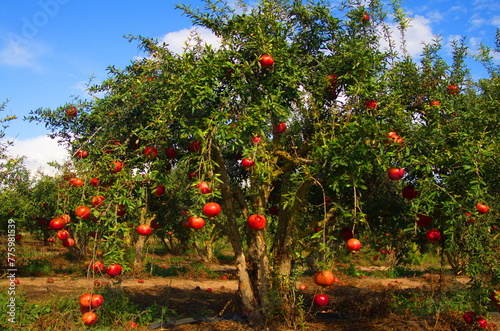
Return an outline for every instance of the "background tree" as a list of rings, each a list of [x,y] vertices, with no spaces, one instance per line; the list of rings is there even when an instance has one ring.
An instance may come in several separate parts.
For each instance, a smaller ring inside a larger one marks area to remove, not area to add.
[[[8,116],[0,118],[1,129],[0,127],[0,174],[2,181],[1,185],[6,185],[8,181],[8,173],[7,168],[12,164],[14,160],[9,160],[9,155],[7,149],[12,143],[12,142],[4,140],[5,134],[5,130],[8,126],[8,122],[17,118],[14,116]],[[0,111],[4,111],[8,101],[6,101],[0,104]]]

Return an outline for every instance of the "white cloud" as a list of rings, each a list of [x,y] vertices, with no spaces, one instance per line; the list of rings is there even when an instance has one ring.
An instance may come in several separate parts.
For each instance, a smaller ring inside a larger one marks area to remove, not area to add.
[[[453,5],[455,6],[451,6],[449,10],[450,12],[454,12],[467,13],[467,7],[460,5]]]
[[[447,51],[447,55],[452,55],[454,50],[453,47],[453,45],[456,41],[460,46],[460,40],[464,37],[460,35],[448,35],[446,38],[446,40],[443,40],[444,49]]]
[[[5,140],[13,141],[14,145],[8,148],[9,153],[16,157],[25,156],[25,164],[27,169],[33,174],[38,170],[42,170],[46,175],[53,175],[57,172],[55,168],[49,166],[47,162],[55,161],[59,163],[62,163],[70,156],[63,146],[58,145],[57,141],[47,136],[37,136],[39,137],[29,138],[22,140],[8,138]]]
[[[35,69],[40,69],[37,59],[49,52],[48,48],[44,45],[33,40],[22,42],[13,38],[5,38],[3,47],[0,51],[0,64],[15,67],[29,67]]]
[[[89,81],[87,80],[83,80],[75,83],[71,88],[77,90],[83,94],[87,96],[88,96],[88,90],[87,92]]]
[[[448,44],[451,45],[452,43],[456,41],[460,41],[463,37],[460,35],[448,35],[447,39],[448,41],[447,45]]]
[[[405,34],[405,47],[411,57],[418,57],[422,52],[424,43],[430,43],[436,36],[432,33],[431,20],[419,15],[415,15],[415,17],[411,19],[409,26]],[[400,32],[398,29],[396,24],[390,24],[389,26],[392,32],[391,37],[394,41],[396,45],[396,49],[401,53],[402,40]],[[385,42],[381,43],[382,48],[387,48],[389,45]]]
[[[476,0],[474,1],[473,2],[474,8],[472,8],[476,11],[491,12],[495,12],[499,10],[500,8],[500,3],[496,0]]]
[[[441,12],[437,10],[433,10],[435,11],[431,11],[426,15],[429,19],[431,21],[435,23],[440,22],[444,19],[445,15]]]
[[[471,49],[475,49],[479,48],[479,47],[482,42],[482,38],[480,37],[471,37],[467,40],[469,40],[469,44],[471,45]]]
[[[486,24],[488,24],[488,20],[486,18],[482,17],[477,13],[475,13],[469,20],[469,22],[472,26],[472,28],[478,28]]]
[[[174,52],[178,54],[182,54],[187,45],[192,46],[196,44],[196,41],[193,37],[197,34],[206,44],[211,45],[216,48],[220,46],[221,43],[219,38],[214,35],[211,30],[201,27],[192,27],[189,29],[184,29],[177,31],[168,33],[160,40],[167,44],[169,49]]]
[[[435,36],[432,32],[432,29],[430,25],[430,20],[420,15],[416,15],[412,20],[406,34],[406,44],[408,51],[412,56],[416,56],[420,55],[423,49],[423,43],[429,43],[433,40]]]

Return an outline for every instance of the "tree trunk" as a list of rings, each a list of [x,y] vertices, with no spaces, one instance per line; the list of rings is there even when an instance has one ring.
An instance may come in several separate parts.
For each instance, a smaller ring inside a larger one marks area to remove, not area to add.
[[[78,236],[74,236],[74,246],[70,247],[69,251],[72,257],[76,260],[81,260],[86,254],[87,238]]]
[[[257,298],[260,307],[264,316],[267,317],[270,312],[269,305],[269,291],[270,287],[269,280],[269,271],[270,269],[267,251],[267,247],[265,239],[264,230],[250,230],[249,239],[250,275],[250,279],[254,294]]]
[[[198,240],[197,241],[195,237],[194,244],[196,249],[198,253],[198,254],[203,262],[209,262],[213,260],[213,244],[216,239],[219,232],[219,231],[216,230],[216,226],[214,225],[213,225],[211,230],[211,234],[208,240],[202,241],[202,246],[199,245]]]
[[[166,251],[170,252],[171,254],[172,252],[172,247],[169,247],[169,243],[167,241],[165,237],[161,238],[162,242],[164,245],[166,249]]]
[[[135,256],[134,260],[133,269],[136,272],[141,272],[143,267],[144,250],[144,246],[146,241],[148,237],[140,235],[139,236],[135,244]],[[152,220],[154,219],[154,217],[150,217],[150,218],[146,220],[146,215],[147,209],[146,207],[142,207],[141,212],[140,223],[142,224],[146,224],[150,225]]]
[[[143,255],[144,245],[146,240],[146,236],[139,236],[138,240],[136,241],[135,248],[135,256],[133,268],[135,272],[139,272],[142,271],[144,253]]]
[[[238,286],[241,299],[244,311],[248,316],[251,321],[257,324],[262,323],[263,319],[262,313],[259,308],[257,300],[254,294],[254,290],[252,286],[252,282],[250,276],[248,272],[246,258],[242,251],[236,254],[236,265],[238,273]]]
[[[244,218],[248,217],[248,213],[241,191],[233,192],[230,185],[230,179],[224,164],[224,159],[218,148],[215,145],[212,150],[212,154],[215,160],[216,165],[216,171],[220,176],[220,181],[219,185],[222,196],[222,202],[224,211],[227,218],[227,226],[221,226],[221,230],[225,232],[229,239],[236,258],[236,266],[238,274],[238,280],[239,290],[244,310],[248,315],[250,319],[253,323],[260,324],[263,322],[263,312],[260,308],[260,303],[257,299],[256,290],[253,285],[253,279],[249,270],[243,248],[243,241],[239,232],[239,226],[237,222],[237,216],[235,208],[235,201],[241,206],[241,211]]]
[[[306,181],[299,186],[295,195],[294,202],[289,209],[280,211],[278,224],[278,228],[276,236],[275,245],[273,248],[273,254],[276,260],[277,270],[281,277],[289,277],[292,270],[293,253],[295,242],[296,230],[295,232],[297,218],[303,208],[306,195],[312,182]]]

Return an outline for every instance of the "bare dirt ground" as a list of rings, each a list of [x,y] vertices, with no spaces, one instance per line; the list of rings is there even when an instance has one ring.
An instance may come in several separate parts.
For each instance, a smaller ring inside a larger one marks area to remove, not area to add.
[[[136,330],[162,330],[185,331],[205,330],[224,331],[253,331],[260,330],[279,331],[303,329],[320,331],[333,330],[345,331],[382,330],[434,330],[439,331],[474,330],[464,323],[460,312],[422,318],[405,312],[396,314],[391,311],[392,302],[394,294],[419,297],[434,294],[451,286],[463,286],[469,279],[465,277],[456,277],[433,274],[410,275],[398,278],[352,277],[338,272],[339,281],[330,287],[322,289],[315,285],[311,277],[302,277],[298,283],[306,285],[306,290],[297,290],[295,297],[287,300],[297,300],[302,295],[306,309],[302,325],[293,325],[285,319],[296,311],[284,312],[279,320],[271,321],[257,327],[245,321],[224,320],[214,321],[201,320],[200,317],[241,316],[243,313],[237,292],[237,283],[234,266],[214,263],[206,266],[218,276],[207,277],[188,273],[182,276],[166,277],[153,277],[148,274],[132,275],[128,274],[114,280],[105,275],[97,278],[88,278],[73,274],[56,274],[51,276],[19,277],[18,290],[26,294],[28,302],[37,303],[64,297],[77,299],[82,293],[95,291],[95,287],[109,286],[113,289],[123,289],[130,301],[142,307],[149,307],[155,304],[176,313],[169,318],[174,321],[190,321],[194,323],[173,326],[160,323],[140,326]],[[312,305],[312,298],[320,291],[329,295],[332,302],[324,311]],[[366,267],[357,269],[368,275],[375,271],[380,271],[381,267]],[[3,276],[0,282],[0,288],[7,289],[10,282]],[[500,316],[494,315],[488,322],[500,325]],[[68,263],[55,258],[54,264]],[[143,283],[138,282],[139,278],[144,279]]]
[[[311,305],[310,315],[303,327],[314,330],[468,330],[472,329],[462,322],[461,313],[426,319],[410,315],[395,315],[390,312],[389,305],[391,294],[395,292],[428,291],[436,291],[440,275],[426,275],[421,277],[387,278],[357,278],[344,276],[333,286],[323,291],[331,296],[332,304],[323,313]],[[237,295],[237,281],[233,279],[195,279],[172,277],[143,277],[144,283],[139,283],[137,278],[123,278],[120,282],[114,283],[106,276],[96,279],[103,286],[119,287],[124,290],[132,301],[142,306],[149,306],[155,303],[167,306],[178,313],[177,319],[203,315],[212,317],[243,314]],[[54,277],[21,277],[19,288],[25,292],[29,301],[37,302],[63,297],[73,297],[77,299],[80,294],[93,291],[94,279],[80,278],[64,276]],[[156,330],[194,331],[201,330],[292,330],[294,326],[287,326],[281,322],[270,321],[267,325],[254,328],[245,323],[224,320],[216,322],[199,322],[169,327],[156,325]],[[311,277],[304,277],[301,283],[307,286],[306,290],[300,291],[307,298],[311,298],[321,290],[312,281]],[[216,265],[218,270],[231,270],[231,266]],[[7,288],[7,280],[1,279],[0,287]],[[466,277],[456,278],[459,283],[468,282]],[[139,327],[143,330],[153,329],[155,325]],[[500,324],[500,318],[489,322]],[[312,317],[315,312],[317,317]]]

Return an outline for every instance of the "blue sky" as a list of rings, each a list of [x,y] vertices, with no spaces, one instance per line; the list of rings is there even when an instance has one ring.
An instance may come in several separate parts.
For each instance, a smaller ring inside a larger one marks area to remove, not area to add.
[[[127,0],[118,2],[89,0],[85,1],[69,0],[30,0],[26,1],[6,1],[0,7],[0,102],[10,99],[5,112],[0,116],[15,115],[20,118],[12,122],[6,133],[8,137],[15,138],[15,145],[11,150],[12,154],[28,155],[27,165],[31,170],[53,159],[60,160],[65,157],[64,151],[46,137],[44,126],[21,121],[30,111],[42,107],[54,108],[71,100],[72,95],[84,95],[85,84],[93,74],[97,83],[105,77],[107,65],[113,65],[123,68],[139,54],[135,43],[129,43],[121,36],[131,34],[164,39],[179,50],[192,25],[189,19],[173,6],[180,1],[158,0],[147,0],[142,2]],[[480,41],[493,47],[495,29],[500,27],[500,2],[496,0],[423,0],[408,0],[401,3],[406,13],[413,18],[412,27],[407,36],[407,43],[412,54],[418,56],[422,41],[430,41],[434,35],[441,35],[445,45],[461,36],[467,36],[473,50]],[[186,0],[181,2],[197,7],[201,5],[201,0]],[[473,71],[476,76],[483,75],[482,71],[476,66]]]

